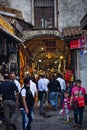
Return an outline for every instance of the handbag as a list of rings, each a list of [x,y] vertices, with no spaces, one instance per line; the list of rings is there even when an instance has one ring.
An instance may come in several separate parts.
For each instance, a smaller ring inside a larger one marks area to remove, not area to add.
[[[78,107],[78,100],[73,100],[72,103],[72,109],[77,109]]]

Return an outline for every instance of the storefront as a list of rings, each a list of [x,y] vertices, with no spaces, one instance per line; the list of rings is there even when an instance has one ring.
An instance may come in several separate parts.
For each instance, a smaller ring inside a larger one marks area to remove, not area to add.
[[[81,64],[80,70],[81,76],[81,78],[83,82],[83,86],[85,86],[87,91],[87,82],[86,83],[87,77],[87,14],[85,14],[85,15],[80,22],[80,24],[83,31],[84,29],[83,37],[83,41],[84,45],[83,56],[82,54],[80,62]]]
[[[87,13],[82,19],[80,22],[81,26],[82,29],[87,30]]]
[[[0,70],[2,75],[6,70],[7,69],[10,71],[14,71],[18,76],[19,67],[18,69],[19,65],[19,57],[18,53],[19,43],[23,42],[15,35],[15,31],[13,27],[0,15]]]
[[[82,57],[83,61],[83,65],[85,69],[84,70],[84,74],[82,75],[84,83],[84,85],[86,88],[87,91],[87,84],[86,79],[87,81],[86,77],[87,79],[87,61],[86,63],[87,59],[87,13],[82,19],[80,22],[81,28],[84,30],[83,41],[85,44],[85,54],[83,58]],[[87,106],[87,93],[85,96],[85,103]]]

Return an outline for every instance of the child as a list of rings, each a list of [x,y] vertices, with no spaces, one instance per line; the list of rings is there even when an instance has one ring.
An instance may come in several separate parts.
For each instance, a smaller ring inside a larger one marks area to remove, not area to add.
[[[69,94],[66,90],[64,93],[64,100],[62,105],[62,109],[60,110],[59,114],[64,116],[65,114],[66,118],[66,122],[64,123],[69,123],[70,119],[70,101]]]

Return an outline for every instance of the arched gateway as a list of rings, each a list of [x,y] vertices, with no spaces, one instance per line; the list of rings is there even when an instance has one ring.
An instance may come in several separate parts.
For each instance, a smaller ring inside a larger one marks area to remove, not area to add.
[[[49,72],[53,73],[56,72],[60,72],[64,74],[66,67],[68,67],[70,64],[70,54],[69,50],[68,43],[65,43],[64,39],[62,38],[61,33],[57,30],[34,30],[30,31],[24,32],[23,38],[24,40],[21,46],[20,47],[20,75],[21,80],[25,73],[36,74],[38,74],[44,72]]]

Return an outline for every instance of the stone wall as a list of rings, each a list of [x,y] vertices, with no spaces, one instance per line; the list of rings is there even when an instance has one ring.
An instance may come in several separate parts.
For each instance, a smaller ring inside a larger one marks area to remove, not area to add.
[[[79,26],[80,24],[80,22],[83,17],[87,12],[87,0],[82,0],[84,1],[80,0],[58,0],[58,7],[59,13],[58,17],[59,29],[61,32],[63,28],[71,26]],[[10,4],[8,5],[11,7],[22,11],[23,17],[25,20],[26,21],[33,24],[34,23],[33,19],[34,20],[32,16],[33,16],[33,10],[32,5],[34,4],[32,4],[34,0],[3,0],[5,1]]]
[[[61,30],[66,27],[73,26],[79,26],[80,24],[80,22],[83,17],[87,12],[87,0],[58,0],[58,4],[59,14],[58,22],[59,20],[58,24],[59,22],[59,30]]]
[[[82,84],[86,89],[87,91],[87,51],[84,55],[80,56],[79,60],[80,58],[80,79],[82,80]]]
[[[32,23],[32,12],[31,3],[32,5],[31,1],[33,0],[8,0],[9,3],[9,6],[15,9],[22,11],[23,18],[24,18],[26,22]],[[7,0],[3,0],[6,1],[7,1]]]

